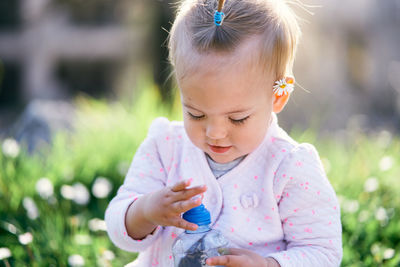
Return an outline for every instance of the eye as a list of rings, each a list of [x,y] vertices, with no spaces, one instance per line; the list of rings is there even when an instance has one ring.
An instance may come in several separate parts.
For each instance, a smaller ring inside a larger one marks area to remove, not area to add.
[[[230,117],[230,121],[234,124],[239,125],[244,123],[250,116],[248,116],[241,119],[239,119],[235,120],[237,119],[231,119]]]
[[[202,115],[198,116],[194,115],[189,112],[187,112],[191,119],[198,120],[199,120],[205,117],[205,115]]]

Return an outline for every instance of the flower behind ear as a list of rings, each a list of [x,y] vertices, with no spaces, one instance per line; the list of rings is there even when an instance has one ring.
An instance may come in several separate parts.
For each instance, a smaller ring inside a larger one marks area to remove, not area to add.
[[[283,78],[283,79],[276,81],[274,86],[273,87],[273,91],[276,96],[280,96],[284,95],[289,94],[294,90],[293,78]]]

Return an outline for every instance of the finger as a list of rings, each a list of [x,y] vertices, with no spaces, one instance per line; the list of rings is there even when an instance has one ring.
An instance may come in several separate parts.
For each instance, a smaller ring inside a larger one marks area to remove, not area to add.
[[[221,255],[241,255],[248,254],[248,251],[246,250],[235,248],[219,248],[218,251]]]
[[[229,255],[230,253],[230,248],[219,248],[218,251],[219,254],[222,255]]]
[[[190,186],[191,180],[186,180],[178,182],[171,187],[171,189],[173,192],[177,192],[185,189],[186,187]]]
[[[183,219],[178,219],[180,220],[176,220],[172,225],[178,228],[183,228],[181,229],[193,231],[197,230],[198,226],[197,224],[191,223]]]
[[[200,195],[204,193],[207,189],[207,186],[205,185],[200,185],[202,186],[197,186],[192,188],[183,190],[181,191],[176,194],[176,200],[185,200],[190,199],[198,195]],[[198,197],[202,199],[202,197],[200,196]]]
[[[172,204],[172,208],[174,211],[175,212],[180,214],[200,205],[202,201],[200,198],[196,198],[198,199],[191,199],[184,201],[179,201]]]
[[[209,258],[206,260],[206,264],[212,266],[219,265],[228,266],[226,267],[244,266],[245,264],[244,259],[243,261],[243,256],[235,255],[224,255],[226,256],[221,256]]]

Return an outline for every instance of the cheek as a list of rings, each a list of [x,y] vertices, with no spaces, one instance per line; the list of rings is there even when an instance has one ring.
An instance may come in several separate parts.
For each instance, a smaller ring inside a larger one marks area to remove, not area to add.
[[[264,126],[266,127],[261,127],[260,123],[253,123],[241,131],[236,131],[236,139],[241,143],[243,148],[247,150],[251,151],[258,147],[258,146],[263,140],[265,136],[267,129],[267,125]]]
[[[190,140],[195,144],[197,144],[202,141],[202,128],[200,123],[198,122],[194,122],[191,120],[187,118],[184,118],[184,124],[185,130]]]

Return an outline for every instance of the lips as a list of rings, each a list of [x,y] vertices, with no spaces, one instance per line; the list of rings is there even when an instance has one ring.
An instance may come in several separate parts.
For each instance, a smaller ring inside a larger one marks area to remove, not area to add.
[[[209,145],[210,148],[213,152],[218,153],[224,153],[228,151],[232,146],[228,146],[222,147],[224,146],[217,146]]]

